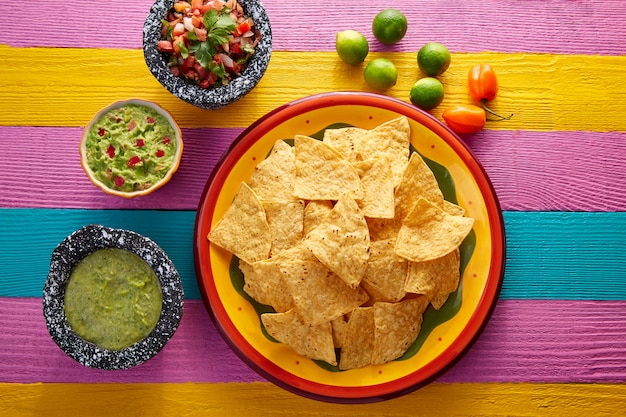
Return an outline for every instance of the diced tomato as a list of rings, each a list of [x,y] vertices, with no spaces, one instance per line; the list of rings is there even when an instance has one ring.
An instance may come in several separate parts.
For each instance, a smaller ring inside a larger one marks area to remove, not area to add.
[[[106,131],[103,127],[99,128],[98,132],[98,136],[103,137],[105,135]]]
[[[159,158],[163,157],[165,154],[165,152],[163,150],[159,149],[156,152],[156,156]]]
[[[205,78],[206,70],[200,63],[196,62],[196,63],[194,66],[194,68],[198,75],[199,79],[201,79],[201,80]]]
[[[142,138],[138,139],[137,140],[136,145],[137,147],[141,147],[145,146],[145,144],[144,139],[140,139]]]
[[[251,27],[247,19],[245,20],[237,26],[235,33],[235,36],[240,36],[250,31]]]
[[[140,157],[135,155],[128,160],[127,165],[130,167],[132,167],[140,163],[141,162],[141,158]]]
[[[131,130],[135,129],[136,125],[136,121],[134,120],[132,120],[127,129],[129,131],[133,131]]]
[[[224,7],[226,3],[224,0],[213,0],[213,6],[217,11],[221,11]]]
[[[192,25],[196,28],[201,28],[203,25],[203,18],[197,15],[192,15],[191,17],[192,21]]]
[[[203,6],[203,0],[192,0],[191,5],[192,10],[201,10]]]
[[[120,187],[125,183],[125,179],[119,176],[116,176],[114,179],[114,183],[116,187]]]
[[[196,60],[194,56],[193,55],[189,55],[184,61],[182,65],[183,68],[186,69],[192,69],[196,63]]]
[[[207,30],[202,28],[195,28],[194,31],[199,41],[203,42],[207,40]]]
[[[114,158],[115,154],[115,147],[114,149],[113,145],[109,145],[109,146],[106,152],[107,154],[110,158]]]
[[[149,116],[148,116],[146,120],[146,121],[148,124],[152,124],[156,122],[155,121],[153,117]]]
[[[230,51],[234,54],[240,54],[243,52],[239,43],[232,43],[230,47]]]
[[[169,145],[171,142],[171,138],[169,136],[165,136],[162,140],[162,143],[165,145]]]

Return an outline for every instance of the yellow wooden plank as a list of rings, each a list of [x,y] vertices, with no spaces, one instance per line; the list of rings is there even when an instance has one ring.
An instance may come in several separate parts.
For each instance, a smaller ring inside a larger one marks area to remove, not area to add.
[[[113,101],[133,97],[155,100],[169,110],[183,127],[245,127],[264,114],[285,103],[311,94],[345,90],[370,91],[362,78],[363,65],[355,67],[344,64],[334,52],[274,52],[267,73],[255,90],[242,100],[223,109],[212,111],[198,109],[173,97],[153,78],[144,62],[142,50],[50,48],[16,48],[0,45],[0,80],[1,125],[84,126],[97,110]],[[493,109],[503,114],[515,113],[510,121],[487,124],[490,129],[621,131],[626,131],[626,62],[626,56],[597,56],[538,54],[470,53],[453,55],[452,67],[441,77],[446,89],[446,99],[432,114],[439,116],[445,107],[457,104],[465,104],[471,101],[467,91],[466,74],[471,66],[480,62],[490,63],[499,73],[500,94],[493,104]],[[383,56],[392,59],[398,67],[400,76],[397,84],[386,94],[408,102],[409,90],[420,74],[417,68],[415,53],[378,53],[370,53],[367,60]]]
[[[411,394],[384,402],[354,405],[332,404],[310,400],[285,391],[269,383],[236,383],[214,384],[203,383],[159,384],[15,384],[0,383],[0,408],[5,416],[141,416],[177,416],[204,415],[229,417],[246,415],[258,417],[325,416],[329,417],[352,416],[495,416],[553,416],[594,417],[623,415],[626,403],[626,384],[484,384],[432,384]]]

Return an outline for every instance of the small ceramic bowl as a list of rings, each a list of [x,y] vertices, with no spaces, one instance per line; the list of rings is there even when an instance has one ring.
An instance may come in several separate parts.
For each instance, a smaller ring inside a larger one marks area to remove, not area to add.
[[[241,75],[232,79],[227,85],[218,87],[204,88],[185,80],[181,77],[174,75],[168,66],[166,54],[159,51],[157,44],[161,38],[162,22],[168,12],[173,6],[175,0],[157,0],[152,6],[146,18],[143,30],[143,46],[145,62],[153,75],[167,90],[180,99],[202,109],[216,109],[221,108],[240,99],[250,92],[260,81],[268,66],[272,50],[272,36],[269,18],[261,2],[257,0],[238,0],[246,15],[250,16],[261,36],[254,53]]]
[[[147,195],[165,185],[178,169],[183,151],[182,133],[171,114],[153,102],[137,99],[131,99],[116,102],[100,110],[85,128],[79,147],[82,167],[92,183],[107,193],[127,198]]]
[[[166,344],[179,326],[183,312],[183,301],[184,295],[180,277],[174,265],[163,250],[152,240],[132,231],[111,228],[99,225],[88,225],[76,231],[63,240],[54,250],[51,257],[50,269],[43,291],[43,312],[48,330],[55,343],[69,356],[84,366],[108,370],[126,369],[142,363],[156,355]],[[72,271],[86,257],[97,250],[105,248],[118,248],[134,253],[149,265],[156,274],[160,285],[162,298],[160,314],[152,331],[144,338],[122,349],[103,348],[84,339],[75,332],[68,321],[65,308],[65,295]]]

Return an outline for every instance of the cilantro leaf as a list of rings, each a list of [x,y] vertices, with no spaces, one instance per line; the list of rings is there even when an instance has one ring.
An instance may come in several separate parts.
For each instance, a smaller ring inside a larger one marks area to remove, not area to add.
[[[185,45],[184,42],[179,42],[177,43],[180,49],[181,55],[182,58],[184,59],[188,58],[189,54],[189,51]]]
[[[202,42],[199,46],[195,53],[195,58],[204,68],[208,68],[213,59],[213,55],[210,47],[207,42]]]
[[[214,27],[215,27],[215,30],[220,30],[224,32],[222,33],[228,34],[232,33],[235,31],[236,27],[235,21],[229,16],[231,15],[222,15],[216,23]]]
[[[212,9],[210,10],[204,14],[203,21],[204,19],[204,25],[207,30],[208,31],[212,30],[211,29],[218,20],[218,15],[216,9]]]

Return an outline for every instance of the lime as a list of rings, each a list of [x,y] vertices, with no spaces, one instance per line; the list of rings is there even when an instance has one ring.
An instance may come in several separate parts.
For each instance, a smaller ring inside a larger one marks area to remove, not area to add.
[[[423,73],[431,77],[437,76],[443,74],[448,68],[451,62],[451,56],[449,50],[442,44],[435,42],[431,42],[422,46],[419,51],[417,57],[418,66]]]
[[[404,14],[400,10],[390,8],[380,11],[375,17],[372,24],[372,30],[376,39],[382,43],[388,45],[394,44],[402,39],[406,33],[407,29],[407,20]]]
[[[351,65],[358,65],[364,61],[369,51],[369,47],[367,39],[360,33],[354,30],[344,30],[336,34],[336,50],[341,59],[345,62]]]
[[[394,64],[389,60],[385,58],[376,58],[368,63],[364,70],[364,77],[369,86],[376,90],[380,90],[380,91],[388,89],[392,87],[396,84],[398,73]]]
[[[426,77],[418,80],[412,87],[410,91],[410,102],[422,110],[431,110],[440,104],[444,97],[444,88],[442,83],[438,79],[431,77]]]

